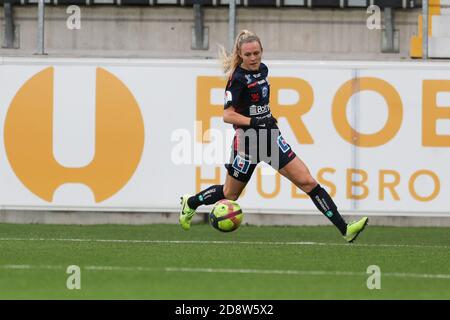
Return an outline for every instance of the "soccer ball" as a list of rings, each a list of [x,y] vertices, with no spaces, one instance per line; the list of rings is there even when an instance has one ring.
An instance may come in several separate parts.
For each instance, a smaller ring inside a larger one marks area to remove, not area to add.
[[[243,214],[239,204],[236,202],[231,200],[223,199],[216,202],[209,215],[209,220],[211,225],[216,229],[223,232],[230,232],[236,230],[240,225],[243,219]]]

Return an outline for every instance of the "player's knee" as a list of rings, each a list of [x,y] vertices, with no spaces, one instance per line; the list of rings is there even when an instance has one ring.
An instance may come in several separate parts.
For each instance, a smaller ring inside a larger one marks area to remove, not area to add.
[[[239,198],[240,194],[241,193],[234,192],[236,191],[229,190],[226,188],[224,188],[224,195],[226,199],[230,200],[235,201]]]
[[[316,180],[309,174],[304,177],[303,178],[300,183],[300,189],[305,192],[308,193],[314,189],[317,185],[318,184]]]
[[[238,200],[239,196],[239,194],[234,193],[226,194],[224,193],[226,199],[234,201]]]

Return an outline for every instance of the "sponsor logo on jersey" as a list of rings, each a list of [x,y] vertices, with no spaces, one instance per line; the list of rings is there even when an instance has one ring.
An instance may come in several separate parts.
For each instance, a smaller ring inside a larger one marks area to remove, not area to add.
[[[271,110],[268,104],[265,105],[259,106],[254,105],[250,106],[250,116],[263,114]]]
[[[260,85],[268,82],[267,81],[266,79],[265,79],[261,79],[263,80],[256,81],[252,83],[251,84],[251,79],[250,82],[247,82],[247,87],[250,88],[251,88],[259,84]]]
[[[250,74],[246,74],[245,77],[247,81],[247,84],[250,84],[252,81],[251,75]]]
[[[227,105],[227,104],[232,102],[232,93],[230,91],[226,91],[225,94],[224,100],[224,104]]]
[[[290,147],[282,136],[280,136],[282,135],[278,136],[277,142],[279,146],[283,153],[286,153],[289,149],[290,151]]]
[[[244,174],[245,174],[248,172],[250,165],[250,161],[245,159],[238,155],[237,154],[233,162],[232,167],[236,170]]]
[[[258,102],[260,99],[259,93],[251,93],[250,95],[252,103],[253,102]]]
[[[263,98],[267,97],[268,93],[268,87],[266,86],[265,85],[262,89],[262,96]]]

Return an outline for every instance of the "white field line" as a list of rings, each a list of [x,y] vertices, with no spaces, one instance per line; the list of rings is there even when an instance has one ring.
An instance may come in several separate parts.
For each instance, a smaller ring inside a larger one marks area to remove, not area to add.
[[[134,267],[116,266],[83,266],[82,269],[90,271],[108,271],[131,272],[175,272],[179,273],[183,272],[200,273],[217,273],[250,274],[283,275],[312,276],[366,276],[369,274],[362,272],[328,271],[318,270],[275,270],[253,269],[202,268],[181,268],[175,267],[155,268],[135,266]],[[432,274],[410,273],[396,273],[382,272],[381,277],[417,278],[440,279],[450,279],[450,274]],[[0,269],[13,270],[64,270],[67,268],[59,265],[0,265]]]
[[[122,239],[94,239],[72,238],[0,238],[0,241],[45,241],[68,242],[95,242],[118,243],[138,243],[161,244],[223,244],[230,245],[228,244],[237,245],[305,245],[328,246],[340,246],[363,247],[389,247],[412,248],[437,248],[450,249],[450,246],[442,245],[419,245],[397,244],[364,244],[332,243],[310,242],[301,241],[297,242],[281,242],[259,241],[213,241],[191,240],[144,240]]]

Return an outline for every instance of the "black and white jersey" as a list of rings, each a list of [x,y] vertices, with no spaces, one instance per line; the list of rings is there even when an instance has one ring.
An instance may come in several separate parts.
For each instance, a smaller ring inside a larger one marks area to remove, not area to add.
[[[251,71],[243,69],[239,66],[237,67],[228,81],[226,86],[224,107],[225,109],[231,106],[234,106],[236,112],[247,117],[255,117],[260,118],[272,115],[271,114],[269,103],[270,92],[270,88],[267,77],[268,77],[268,69],[265,64],[261,63],[258,71]]]

